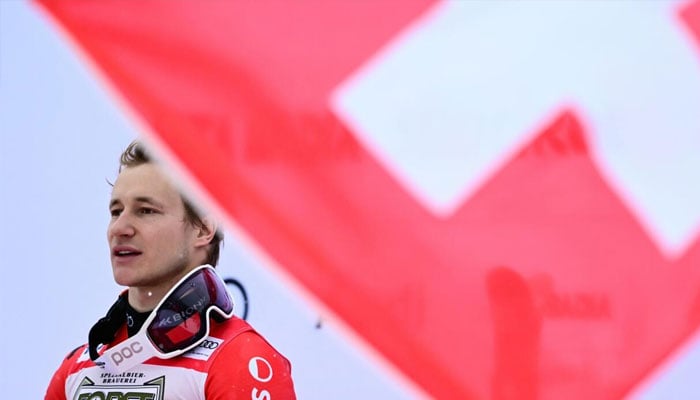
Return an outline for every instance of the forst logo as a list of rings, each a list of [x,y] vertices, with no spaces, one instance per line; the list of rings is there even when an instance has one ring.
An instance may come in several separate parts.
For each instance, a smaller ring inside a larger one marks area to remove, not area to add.
[[[95,385],[93,381],[88,378],[84,378],[72,400],[163,400],[164,393],[165,377],[162,376],[140,385],[109,386],[101,385]]]
[[[155,399],[154,395],[150,393],[132,392],[123,393],[119,392],[107,392],[97,391],[97,392],[81,394],[78,398],[78,400],[153,400]]]

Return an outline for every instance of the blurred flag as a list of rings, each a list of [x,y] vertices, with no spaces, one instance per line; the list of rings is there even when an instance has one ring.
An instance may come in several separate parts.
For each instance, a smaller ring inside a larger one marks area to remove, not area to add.
[[[388,1],[144,1],[133,7],[118,0],[40,1],[85,53],[143,124],[150,138],[186,170],[230,219],[247,231],[285,270],[427,394],[435,398],[556,399],[618,398],[627,394],[698,328],[700,313],[700,2],[476,2]]]

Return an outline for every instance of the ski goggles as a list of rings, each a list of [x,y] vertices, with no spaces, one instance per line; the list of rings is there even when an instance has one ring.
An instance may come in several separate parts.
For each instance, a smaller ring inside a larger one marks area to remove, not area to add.
[[[203,265],[191,271],[170,289],[146,320],[137,334],[107,350],[94,362],[112,373],[120,373],[153,357],[164,359],[172,358],[191,350],[197,346],[210,334],[210,315],[213,310],[226,319],[233,316],[233,302],[224,282],[210,265]]]

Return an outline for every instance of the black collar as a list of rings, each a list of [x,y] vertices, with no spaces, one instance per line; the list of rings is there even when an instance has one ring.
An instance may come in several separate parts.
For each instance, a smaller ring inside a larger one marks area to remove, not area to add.
[[[99,357],[97,347],[101,344],[108,344],[114,341],[119,330],[122,326],[126,324],[129,338],[138,332],[152,311],[142,312],[137,311],[129,305],[127,297],[128,291],[125,291],[119,295],[117,300],[111,307],[103,318],[99,319],[95,325],[90,329],[88,340],[90,356],[93,361]]]

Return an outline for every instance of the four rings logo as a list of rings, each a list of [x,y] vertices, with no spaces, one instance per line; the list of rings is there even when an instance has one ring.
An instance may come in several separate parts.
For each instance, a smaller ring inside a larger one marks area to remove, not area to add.
[[[209,336],[204,340],[196,347],[188,352],[182,355],[184,357],[196,359],[205,361],[209,359],[209,358],[223,342],[223,340],[213,336]]]
[[[204,340],[198,347],[212,350],[216,349],[219,345],[219,343],[215,341],[209,340]]]

